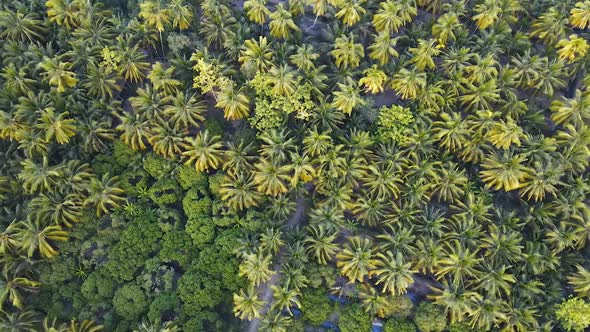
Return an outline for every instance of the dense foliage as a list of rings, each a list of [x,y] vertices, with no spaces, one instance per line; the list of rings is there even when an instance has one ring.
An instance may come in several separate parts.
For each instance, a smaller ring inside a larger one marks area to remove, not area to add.
[[[0,331],[302,331],[309,326],[338,326],[341,331],[370,331],[372,324],[383,324],[385,331],[582,331],[590,326],[590,221],[588,168],[590,161],[590,0],[453,0],[290,0],[285,2],[260,0],[0,0]]]

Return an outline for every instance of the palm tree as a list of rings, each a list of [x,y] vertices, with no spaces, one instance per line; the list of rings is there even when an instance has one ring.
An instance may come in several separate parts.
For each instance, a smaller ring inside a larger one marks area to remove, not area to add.
[[[525,197],[530,200],[538,201],[542,201],[548,193],[551,197],[557,193],[557,185],[564,184],[559,180],[563,174],[563,171],[561,167],[555,167],[551,164],[544,165],[537,163],[535,163],[534,171],[532,171],[527,179],[523,183],[519,193],[521,197]]]
[[[267,17],[271,15],[270,10],[266,6],[267,0],[246,0],[244,3],[244,9],[249,20],[258,24],[262,26],[266,21]]]
[[[93,96],[100,98],[113,97],[115,91],[121,91],[122,87],[118,85],[112,69],[101,65],[96,65],[91,63],[87,69],[87,77],[82,82],[82,86]]]
[[[118,116],[121,122],[115,129],[123,132],[120,137],[123,142],[135,150],[145,150],[147,146],[146,142],[150,139],[153,134],[153,130],[150,122],[145,120],[145,117],[138,114],[134,115],[128,113],[124,113]]]
[[[590,4],[588,1],[580,2],[582,1],[576,3],[575,8],[571,9],[570,14],[571,14],[570,19],[570,23],[575,27],[580,29],[584,29],[590,25]]]
[[[459,98],[463,105],[466,105],[469,109],[480,110],[484,110],[491,109],[491,104],[500,98],[499,90],[495,81],[494,80],[490,80],[482,84],[477,85],[469,84],[466,89],[466,92]]]
[[[531,23],[532,30],[530,34],[531,37],[538,37],[548,45],[554,46],[556,42],[565,36],[568,19],[567,12],[558,8],[558,6],[552,6]]]
[[[56,141],[59,144],[64,144],[69,142],[70,137],[75,136],[76,132],[75,120],[66,118],[69,114],[68,111],[57,114],[55,113],[53,108],[46,108],[42,113],[39,119],[39,123],[35,127],[45,131],[45,139],[48,143],[54,136]]]
[[[513,145],[520,146],[521,144],[520,139],[524,137],[524,133],[522,128],[513,120],[508,117],[508,121],[500,120],[495,123],[492,127],[488,133],[488,139],[495,147],[507,150]]]
[[[338,246],[335,242],[338,233],[329,231],[324,225],[320,224],[318,225],[311,225],[307,227],[307,232],[308,234],[304,240],[306,247],[306,251],[314,257],[321,264],[325,264],[332,259],[338,248]]]
[[[243,260],[239,267],[239,276],[245,276],[251,283],[253,285],[257,287],[261,284],[269,281],[271,277],[275,272],[269,269],[272,257],[269,255],[265,255],[260,251],[257,253],[251,253],[243,255]]]
[[[208,171],[210,168],[217,169],[222,162],[222,150],[223,144],[220,140],[220,136],[216,136],[210,137],[207,129],[198,133],[195,138],[186,137],[185,151],[181,154],[189,159],[184,164],[194,164],[195,168],[198,172]]]
[[[410,48],[409,51],[413,56],[409,62],[414,63],[416,68],[420,71],[422,71],[426,68],[433,69],[435,66],[433,58],[434,57],[440,54],[440,50],[436,44],[436,40],[430,39],[427,41],[423,39],[418,39],[418,47],[414,48]]]
[[[364,56],[364,49],[361,43],[354,43],[354,35],[350,34],[352,35],[337,37],[334,43],[334,49],[329,53],[334,57],[337,68],[353,69],[359,66],[360,61]]]
[[[3,69],[0,75],[4,80],[4,84],[6,88],[10,91],[16,96],[22,95],[26,95],[29,91],[33,90],[35,85],[36,81],[28,77],[28,71],[23,68],[17,68],[13,62]]]
[[[266,37],[260,36],[258,40],[252,39],[245,41],[240,53],[238,61],[242,63],[242,70],[253,74],[258,72],[261,73],[265,73],[271,68],[274,55],[272,48],[272,44],[267,41]]]
[[[67,62],[62,62],[55,58],[51,58],[45,57],[39,65],[45,72],[43,75],[45,79],[49,81],[49,84],[57,87],[57,92],[61,93],[65,92],[66,88],[74,87],[78,81],[76,77],[74,72],[70,71],[71,67],[71,64]]]
[[[289,166],[285,165],[277,165],[274,161],[270,161],[265,158],[260,160],[255,166],[256,169],[254,173],[254,181],[257,185],[257,189],[258,191],[267,195],[275,196],[288,191],[285,183],[289,181]]]
[[[298,27],[293,21],[291,13],[284,8],[282,3],[279,3],[276,7],[274,12],[270,14],[270,21],[269,25],[270,31],[271,36],[281,39],[288,39],[291,31],[299,31]]]
[[[506,319],[507,304],[503,299],[491,297],[493,298],[479,298],[475,300],[472,312],[470,314],[470,325],[486,331],[490,330],[490,329]]]
[[[308,72],[315,68],[314,61],[319,58],[319,54],[315,52],[313,46],[309,44],[303,44],[297,47],[295,54],[291,55],[289,59],[295,65],[302,71]]]
[[[273,302],[270,310],[276,310],[279,312],[286,312],[292,316],[293,314],[291,309],[294,307],[301,308],[301,303],[298,298],[300,294],[297,290],[281,287],[274,285],[270,285],[273,292]]]
[[[251,319],[260,317],[260,311],[263,307],[264,301],[260,299],[254,287],[249,287],[245,292],[241,288],[239,294],[233,294],[233,301],[234,305],[233,310],[235,316],[241,319],[251,320]]]
[[[292,320],[290,317],[285,316],[279,311],[274,312],[268,311],[262,320],[260,326],[261,331],[276,332],[287,332]]]
[[[568,283],[573,289],[579,297],[590,297],[590,271],[589,271],[580,265],[576,265],[577,272],[568,277]]]
[[[250,110],[249,108],[250,100],[246,94],[243,87],[237,88],[235,84],[231,84],[221,89],[218,95],[216,106],[224,109],[224,118],[231,120],[236,120],[248,117]]]
[[[477,293],[464,288],[463,286],[457,286],[444,280],[442,289],[434,288],[435,293],[429,296],[434,302],[434,304],[444,307],[445,313],[449,315],[451,324],[452,323],[460,322],[464,320],[466,315],[470,314],[473,310],[473,303],[477,300],[481,298],[481,295]]]
[[[254,147],[252,143],[246,144],[245,145],[242,139],[239,144],[235,144],[231,142],[226,142],[227,148],[224,153],[224,157],[225,161],[223,165],[223,170],[229,173],[234,174],[251,171],[253,168],[252,162],[257,158],[252,155]]]
[[[49,166],[47,157],[43,157],[42,164],[38,164],[29,159],[26,159],[21,162],[23,168],[17,177],[23,181],[23,187],[27,193],[34,193],[48,191],[55,189],[55,185],[61,174],[60,170],[58,166]]]
[[[383,318],[387,315],[390,304],[387,298],[376,291],[372,286],[367,284],[363,284],[360,292],[359,293],[359,298],[361,301],[361,303],[367,313],[372,317],[378,316]]]
[[[171,116],[170,120],[174,122],[174,128],[177,130],[184,130],[189,129],[190,126],[199,127],[201,123],[205,121],[204,113],[206,112],[206,108],[203,102],[198,100],[193,93],[193,95],[187,92],[178,92],[173,96],[169,97],[164,101],[171,101],[171,105],[166,106],[164,110],[164,114]]]
[[[21,332],[25,331],[28,332],[37,331],[37,323],[39,322],[39,318],[37,313],[31,310],[27,309],[23,309],[15,312],[9,313],[2,311],[0,317],[0,330],[8,332]]]
[[[13,271],[5,266],[0,277],[0,312],[4,312],[3,306],[6,301],[10,301],[11,305],[19,309],[23,309],[23,304],[24,300],[22,292],[36,292],[40,286],[40,283],[18,275]]]
[[[278,67],[272,66],[269,72],[268,79],[267,77],[266,82],[272,87],[271,93],[278,95],[289,96],[294,94],[296,89],[295,84],[294,86],[296,72],[286,65],[283,65]]]
[[[558,50],[557,53],[560,59],[571,63],[578,59],[585,57],[588,51],[589,47],[588,43],[584,37],[580,37],[576,34],[569,35],[569,39],[562,39],[558,42],[556,46]]]
[[[449,162],[446,168],[444,168],[440,178],[435,183],[432,187],[432,194],[436,196],[439,200],[452,203],[459,200],[464,194],[469,180],[465,174],[465,170],[459,168],[455,163]]]
[[[391,83],[391,87],[404,99],[415,99],[418,94],[426,87],[426,73],[420,73],[415,70],[410,71],[403,67],[398,73],[394,74]]]
[[[282,238],[283,232],[278,229],[275,229],[271,227],[270,228],[266,228],[264,232],[260,236],[260,247],[259,245],[260,250],[264,252],[268,252],[271,254],[277,254],[282,246],[286,245]]]
[[[344,247],[336,256],[337,261],[336,265],[340,268],[341,273],[348,278],[350,282],[363,282],[365,277],[369,274],[370,271],[376,268],[374,256],[374,250],[372,241],[368,238],[364,238],[357,236],[349,238],[349,242]]]
[[[562,97],[561,100],[554,100],[551,104],[550,110],[552,111],[551,117],[554,122],[559,125],[571,123],[575,126],[581,126],[590,120],[590,94],[586,93],[581,93],[583,92],[577,89],[574,98],[570,98]]]
[[[171,0],[169,6],[169,13],[172,17],[172,26],[181,30],[185,30],[189,28],[193,17],[192,10],[190,5],[185,4],[185,0]]]
[[[399,53],[395,49],[396,44],[397,46],[398,37],[392,39],[388,32],[381,32],[377,34],[373,34],[373,42],[368,48],[369,52],[369,57],[374,60],[378,61],[380,65],[384,65],[388,63],[392,57],[399,57]]]
[[[413,283],[412,273],[416,272],[411,269],[411,263],[405,262],[401,252],[399,250],[394,257],[392,251],[387,251],[386,254],[378,253],[376,255],[377,259],[375,263],[377,268],[369,273],[376,276],[376,285],[382,284],[383,292],[388,292],[393,295],[400,295],[405,294],[408,287]]]
[[[453,12],[449,12],[442,15],[438,18],[436,22],[432,27],[432,34],[440,45],[445,46],[449,38],[454,41],[456,38],[455,31],[462,27],[462,25],[457,14]]]
[[[257,206],[261,198],[257,190],[251,173],[238,172],[234,174],[229,173],[225,178],[219,190],[221,198],[228,206],[235,210],[240,210],[247,209],[254,206]]]
[[[522,187],[523,181],[530,177],[529,170],[526,166],[522,165],[526,158],[522,155],[509,152],[497,153],[499,152],[493,152],[487,156],[481,165],[483,169],[480,173],[482,180],[486,183],[486,187],[495,189],[496,190],[502,189],[506,191],[514,190]]]
[[[398,32],[399,28],[404,25],[404,21],[400,15],[400,4],[396,2],[392,1],[385,1],[380,3],[380,7],[377,11],[373,16],[372,23],[375,28],[377,32],[387,34],[388,36],[392,33]]]
[[[474,288],[478,290],[480,289],[485,291],[488,296],[501,298],[503,295],[510,296],[512,287],[516,280],[513,274],[507,272],[507,267],[504,265],[499,265],[495,266],[484,262],[482,274],[478,279],[477,286]]]
[[[482,3],[478,4],[474,7],[474,13],[478,13],[472,17],[472,20],[476,22],[477,27],[482,30],[486,29],[494,24],[500,19],[500,15],[502,14],[502,10],[497,2],[488,0]]]
[[[337,2],[339,9],[335,16],[340,19],[348,26],[352,26],[357,23],[366,12],[366,9],[361,5],[367,0],[342,0]]]
[[[84,203],[86,205],[90,205],[95,207],[97,216],[101,216],[102,214],[106,213],[112,208],[118,207],[122,202],[126,200],[122,195],[126,192],[117,186],[118,177],[110,177],[108,173],[103,175],[100,179],[92,178],[88,191],[89,193]]]
[[[163,46],[162,33],[166,27],[172,23],[172,11],[164,6],[160,0],[152,0],[140,3],[140,8],[139,17],[145,20],[146,24],[151,27],[156,28],[160,35],[160,40],[162,44],[162,52],[163,50]]]
[[[172,78],[173,76],[175,67],[173,65],[165,70],[161,62],[157,62],[152,65],[152,69],[147,77],[152,83],[155,89],[159,91],[163,91],[167,95],[172,95],[178,91],[178,89],[182,84],[180,81]]]
[[[355,81],[348,77],[345,83],[338,83],[337,85],[339,90],[333,92],[334,100],[333,98],[332,104],[335,108],[341,111],[346,114],[350,115],[353,109],[360,107],[366,104],[366,102],[360,94],[360,90]]]
[[[449,274],[451,277],[452,282],[454,286],[464,285],[464,283],[467,278],[471,278],[477,275],[476,264],[482,259],[477,257],[477,250],[473,251],[460,244],[456,239],[451,246],[450,242],[446,249],[446,257],[443,257],[439,262],[439,267],[436,273],[436,277],[443,277]]]
[[[387,78],[387,75],[375,65],[374,65],[362,72],[365,76],[359,80],[359,85],[363,85],[365,89],[368,93],[375,94],[383,92],[385,82]]]
[[[45,34],[47,30],[43,23],[39,18],[37,14],[32,12],[18,10],[14,11],[10,10],[2,10],[0,13],[0,37],[8,41],[19,42],[30,42],[43,41],[45,38]]]
[[[40,219],[34,221],[30,218],[26,221],[22,221],[15,224],[15,239],[17,240],[22,251],[24,251],[29,258],[33,256],[38,251],[42,257],[51,258],[57,255],[58,253],[52,246],[49,241],[66,241],[68,238],[68,232],[62,230],[61,226],[57,225],[47,226],[43,225]]]
[[[154,129],[154,133],[147,141],[152,145],[153,151],[157,154],[173,160],[183,153],[183,149],[182,148],[184,144],[183,133],[178,130],[173,126],[171,126],[165,122],[163,123],[159,123]]]
[[[29,206],[38,217],[39,219],[46,220],[51,220],[53,223],[58,225],[63,224],[70,228],[73,223],[78,222],[82,212],[83,204],[80,199],[76,194],[50,196],[42,194],[30,201]]]
[[[134,83],[138,83],[142,81],[145,76],[145,72],[149,69],[149,63],[145,61],[146,57],[136,44],[132,46],[130,39],[123,39],[120,35],[117,39],[117,43],[112,47],[113,57],[117,64],[118,74],[122,76],[127,81]]]

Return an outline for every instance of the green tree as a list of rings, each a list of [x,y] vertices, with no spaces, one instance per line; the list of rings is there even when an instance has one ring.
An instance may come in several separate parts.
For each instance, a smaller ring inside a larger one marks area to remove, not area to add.
[[[445,330],[447,323],[446,317],[443,312],[435,305],[431,303],[427,302],[422,302],[418,307],[415,314],[414,320],[417,326],[421,331],[428,332],[437,332]]]
[[[134,284],[125,284],[115,292],[113,299],[113,306],[118,315],[119,315],[126,319],[132,320],[136,320],[148,309],[148,304],[146,296],[143,290],[138,286]]]

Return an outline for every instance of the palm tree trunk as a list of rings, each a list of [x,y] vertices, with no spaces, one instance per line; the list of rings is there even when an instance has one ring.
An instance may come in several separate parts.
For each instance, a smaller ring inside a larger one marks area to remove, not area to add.
[[[161,44],[162,53],[161,55],[163,58],[165,54],[164,53],[164,49],[162,35],[162,31],[159,31],[160,40]]]
[[[315,25],[318,19],[319,15],[316,14],[313,24],[304,31],[305,32],[306,32],[313,28]]]

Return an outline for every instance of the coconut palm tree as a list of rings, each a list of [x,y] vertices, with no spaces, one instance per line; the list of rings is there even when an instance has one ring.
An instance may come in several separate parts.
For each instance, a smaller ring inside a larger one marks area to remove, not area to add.
[[[363,86],[368,93],[375,94],[383,92],[385,82],[388,76],[374,64],[373,66],[363,71],[364,77],[361,78],[358,83]]]
[[[581,58],[585,57],[588,51],[589,47],[588,43],[585,38],[581,37],[576,34],[571,34],[568,39],[561,39],[556,45],[557,49],[557,53],[560,59],[565,61],[571,63]]]
[[[126,200],[123,196],[125,191],[117,186],[118,177],[111,177],[108,173],[103,175],[100,179],[92,178],[88,191],[88,196],[83,204],[88,205],[95,206],[97,217],[107,212],[111,209],[117,207]]]
[[[376,268],[376,261],[374,257],[374,250],[372,241],[367,238],[356,236],[350,237],[348,242],[340,252],[336,256],[337,261],[336,264],[340,269],[341,273],[348,278],[350,282],[363,282],[365,277],[368,276],[370,271]]]
[[[245,41],[240,53],[238,60],[242,65],[242,70],[252,74],[257,73],[265,73],[271,68],[274,56],[274,52],[272,49],[272,43],[269,43],[265,37],[260,36],[257,41],[254,39],[250,39]]]
[[[233,294],[233,301],[234,305],[233,310],[235,316],[241,319],[251,320],[251,319],[260,317],[260,311],[263,307],[264,301],[260,299],[256,290],[254,287],[248,287],[245,293],[244,289],[240,289],[239,294]]]
[[[139,17],[145,20],[146,24],[157,29],[160,34],[160,40],[162,40],[161,35],[165,28],[172,23],[172,18],[173,12],[163,4],[161,0],[150,0],[152,1],[147,1],[140,4],[140,8]]]
[[[153,134],[153,130],[150,122],[145,120],[145,117],[140,115],[134,115],[127,113],[123,114],[118,116],[121,121],[121,123],[115,127],[119,131],[123,131],[120,137],[123,142],[135,150],[145,150],[147,147],[146,141],[147,143]]]
[[[261,284],[269,281],[271,277],[274,273],[274,271],[270,270],[270,266],[272,257],[269,255],[265,255],[260,251],[257,253],[251,253],[243,255],[243,260],[239,267],[239,276],[245,276],[251,283],[253,285],[257,287]]]
[[[157,154],[170,159],[173,160],[183,153],[183,149],[184,141],[182,133],[173,126],[166,123],[159,123],[154,129],[153,135],[149,138],[148,142],[152,145],[153,151]]]
[[[479,29],[483,30],[493,25],[498,22],[502,13],[502,9],[499,4],[493,1],[488,0],[478,4],[474,8],[474,13],[478,13],[471,18],[476,24]]]
[[[455,32],[460,29],[462,25],[459,18],[455,12],[449,12],[440,16],[432,27],[432,34],[436,39],[439,44],[445,46],[449,39],[455,41],[456,37]]]
[[[270,14],[270,21],[269,25],[271,37],[272,36],[279,39],[288,39],[290,35],[291,31],[295,32],[300,30],[294,22],[292,18],[292,14],[284,8],[283,4],[279,3],[276,7],[274,12]]]
[[[434,304],[441,306],[445,309],[445,313],[449,315],[451,324],[452,323],[460,322],[464,320],[466,315],[470,314],[473,310],[473,303],[477,300],[481,298],[481,295],[476,292],[470,291],[462,286],[457,286],[444,280],[442,284],[442,289],[434,288],[435,293],[429,296],[434,302]]]
[[[30,258],[38,251],[41,256],[47,258],[51,258],[57,255],[58,251],[52,247],[50,242],[59,241],[66,241],[68,238],[68,232],[62,230],[61,226],[57,225],[46,226],[41,219],[33,220],[30,218],[25,221],[22,221],[15,224],[15,238],[18,243],[21,250]]]
[[[45,72],[42,74],[49,84],[57,87],[57,92],[61,93],[65,92],[66,88],[70,88],[75,86],[78,81],[74,72],[70,71],[72,65],[67,62],[62,62],[57,59],[59,58],[51,58],[45,57],[39,65]]]
[[[270,11],[266,6],[267,0],[246,0],[244,3],[244,9],[249,20],[253,22],[262,26],[266,21],[268,16],[272,15]]]
[[[246,144],[245,145],[242,139],[239,144],[235,144],[231,142],[226,142],[227,148],[224,153],[224,157],[223,170],[229,173],[233,174],[237,174],[243,172],[247,172],[253,170],[253,165],[251,164],[255,161],[256,157],[252,155],[254,147],[252,143]]]
[[[184,164],[194,164],[195,168],[198,172],[208,171],[210,169],[218,169],[222,161],[222,150],[223,144],[220,140],[220,136],[216,136],[210,137],[208,130],[206,130],[198,133],[195,138],[185,137],[185,151],[181,154],[188,159]]]
[[[68,143],[71,137],[75,136],[76,132],[75,120],[66,118],[69,114],[68,111],[57,114],[55,113],[53,108],[46,108],[41,114],[38,125],[37,123],[35,127],[45,131],[45,139],[48,143],[53,137],[58,144],[63,144]]]
[[[117,83],[115,76],[112,69],[101,65],[97,65],[90,63],[87,69],[87,77],[81,82],[83,87],[88,90],[88,93],[99,98],[113,97],[115,91],[120,91],[123,89]]]
[[[332,259],[338,248],[337,244],[335,242],[338,233],[329,230],[326,226],[320,224],[318,225],[310,225],[307,229],[307,235],[304,241],[306,245],[306,251],[310,254],[321,264],[325,264]]]
[[[495,147],[507,150],[513,145],[520,146],[521,144],[520,139],[524,137],[524,131],[515,121],[508,117],[508,121],[500,120],[496,122],[492,127],[488,133],[488,139]]]
[[[361,60],[364,56],[364,49],[361,43],[355,43],[354,37],[353,33],[352,35],[337,37],[334,43],[334,49],[329,53],[334,57],[337,68],[352,69],[358,67]]]
[[[399,57],[399,53],[395,50],[399,37],[392,38],[388,32],[380,32],[380,33],[372,35],[373,39],[373,43],[368,47],[369,53],[369,58],[378,61],[380,65],[384,65],[388,63],[392,57]]]
[[[292,309],[293,307],[302,308],[301,303],[299,300],[299,292],[294,289],[290,289],[282,287],[276,285],[272,285],[271,288],[273,291],[273,302],[270,310],[277,310],[277,312],[286,312],[290,315],[293,316]]]
[[[152,83],[154,88],[159,91],[163,92],[167,96],[175,94],[178,90],[178,89],[182,84],[180,81],[173,78],[174,72],[175,67],[173,66],[165,69],[161,62],[157,62],[152,65],[151,72],[146,76]]]
[[[270,68],[268,77],[265,81],[272,87],[271,92],[277,95],[289,96],[294,94],[296,89],[295,84],[295,78],[296,72],[286,65],[283,65],[278,67],[274,66]]]
[[[289,182],[289,166],[285,165],[277,165],[274,161],[263,158],[255,166],[256,170],[254,172],[254,182],[257,186],[257,190],[266,195],[275,196],[288,191],[285,183]]]
[[[570,286],[571,286],[578,296],[583,297],[590,297],[590,272],[581,265],[576,265],[577,271],[573,274],[568,277],[568,282]]]
[[[10,10],[2,10],[0,13],[0,37],[8,41],[19,42],[31,42],[42,41],[44,40],[47,29],[36,13],[27,11],[19,10],[14,11]],[[50,0],[46,3],[52,2]]]
[[[367,284],[363,284],[360,292],[359,293],[359,298],[361,301],[361,303],[367,313],[372,317],[378,316],[384,318],[387,314],[388,309],[390,305],[387,298],[375,290],[372,286]]]
[[[405,294],[408,287],[413,283],[413,279],[412,275],[415,271],[411,270],[411,262],[405,262],[401,252],[399,251],[394,255],[390,250],[385,253],[376,253],[377,258],[375,264],[378,267],[369,274],[376,276],[376,285],[382,285],[384,294],[386,291],[392,295],[400,295]]]
[[[439,267],[435,274],[439,278],[450,275],[450,279],[455,286],[464,285],[466,280],[466,279],[475,277],[477,273],[476,265],[481,261],[477,254],[477,250],[473,251],[461,245],[460,242],[456,240],[447,244],[446,255],[439,262]]]
[[[400,14],[400,10],[401,4],[393,1],[385,1],[380,3],[380,7],[377,11],[373,16],[372,23],[378,33],[386,33],[388,36],[392,33],[398,32],[399,28],[403,26],[404,22]]]
[[[289,59],[295,65],[301,70],[306,72],[310,71],[315,68],[314,61],[319,58],[319,54],[315,52],[313,46],[309,44],[303,44],[297,47],[295,54],[291,55]]]
[[[561,100],[554,100],[551,104],[550,110],[552,111],[551,117],[554,122],[559,125],[571,123],[575,126],[580,126],[590,120],[590,93],[584,93],[577,89],[573,98],[562,97]]]
[[[193,17],[192,9],[191,6],[185,3],[185,0],[171,0],[168,6],[169,8],[169,12],[172,17],[172,26],[181,30],[185,30],[189,28]]]
[[[49,166],[48,158],[44,156],[41,164],[38,164],[29,159],[26,159],[21,162],[22,170],[17,177],[23,181],[23,187],[27,193],[33,193],[50,191],[54,189],[58,179],[61,175],[59,166]]]
[[[244,87],[237,88],[235,84],[231,84],[221,89],[218,95],[216,106],[224,109],[224,118],[231,120],[236,120],[246,118],[250,112],[249,106],[250,100],[246,94]]]
[[[117,37],[117,43],[112,48],[113,57],[117,64],[117,68],[118,74],[122,76],[127,81],[134,83],[138,83],[142,81],[149,67],[149,63],[146,60],[145,54],[141,51],[137,45],[131,45],[130,39],[124,39],[121,37]]]
[[[436,40],[432,39],[427,40],[419,39],[418,42],[418,46],[415,48],[410,48],[409,51],[413,56],[410,60],[411,63],[414,63],[416,68],[420,71],[422,71],[426,68],[431,69],[435,67],[433,58],[440,54],[440,50],[436,44]]]
[[[240,210],[247,209],[254,206],[257,206],[261,198],[260,194],[257,192],[255,183],[254,183],[252,174],[241,172],[234,173],[236,174],[229,173],[224,180],[220,189],[219,190],[221,198],[231,209]]]
[[[415,70],[410,71],[403,67],[400,71],[393,75],[391,82],[391,87],[404,99],[415,99],[418,94],[426,87],[426,77],[425,73],[420,73]]]
[[[341,19],[343,23],[348,26],[352,26],[356,24],[366,12],[366,9],[362,6],[367,0],[343,0],[337,2],[337,6],[339,10],[336,13],[335,17]]]
[[[167,105],[164,109],[164,114],[170,116],[170,120],[174,123],[174,128],[177,130],[186,130],[191,126],[200,127],[201,123],[205,121],[204,115],[206,111],[206,108],[203,102],[198,100],[194,94],[191,95],[188,91],[186,92],[178,92],[173,96],[165,98],[164,102],[169,101],[172,105]]]
[[[4,312],[0,315],[0,327],[3,331],[12,332],[33,331],[37,331],[37,324],[40,320],[37,312],[27,309],[23,309],[15,312],[10,313]]]
[[[285,316],[279,311],[273,312],[275,311],[269,311],[261,321],[260,327],[262,331],[275,332],[287,332],[292,320],[290,317]]]
[[[334,100],[333,98],[332,104],[335,108],[346,114],[350,115],[353,109],[360,107],[366,104],[366,102],[360,94],[360,90],[355,81],[352,80],[352,78],[348,77],[345,83],[338,83],[337,85],[339,90],[333,92]]]
[[[493,152],[487,156],[481,165],[483,169],[480,173],[482,180],[486,183],[486,187],[495,189],[496,190],[502,189],[506,191],[509,191],[521,188],[525,180],[530,177],[530,169],[523,164],[526,158],[523,156],[509,151],[504,153]]]
[[[0,311],[4,312],[4,305],[8,300],[12,306],[22,310],[24,306],[23,304],[24,298],[22,292],[36,292],[40,286],[40,283],[19,275],[5,266],[0,277],[0,307]]]

